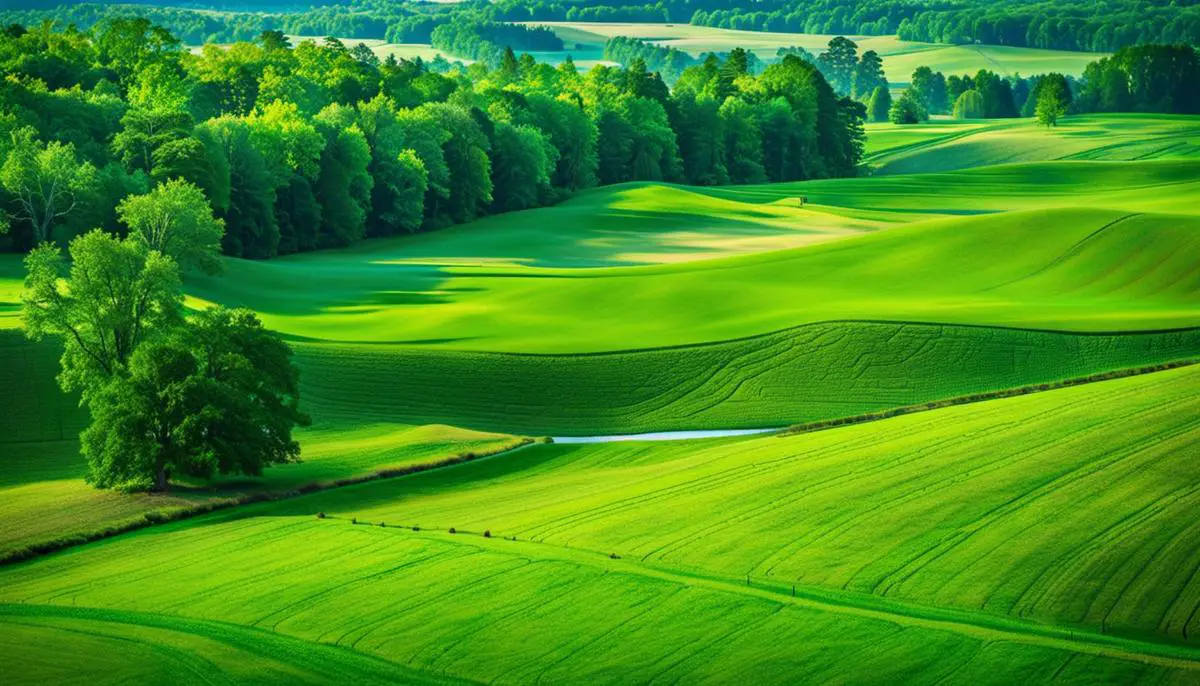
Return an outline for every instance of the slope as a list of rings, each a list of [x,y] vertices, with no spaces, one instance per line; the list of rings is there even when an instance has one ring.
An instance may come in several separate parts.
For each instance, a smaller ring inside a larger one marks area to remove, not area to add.
[[[1200,652],[1180,639],[1200,603],[1193,516],[1197,491],[1180,487],[1179,473],[1196,471],[1200,370],[1185,369],[787,438],[605,446],[540,446],[494,460],[267,505],[149,530],[0,571],[0,599],[36,615],[67,605],[139,612],[244,625],[311,642],[333,644],[430,672],[504,683],[570,679],[604,683],[637,680],[722,681],[737,676],[759,683],[890,680],[974,683],[997,678],[1026,681],[1192,681],[1200,668]],[[29,644],[33,656],[55,649]]]

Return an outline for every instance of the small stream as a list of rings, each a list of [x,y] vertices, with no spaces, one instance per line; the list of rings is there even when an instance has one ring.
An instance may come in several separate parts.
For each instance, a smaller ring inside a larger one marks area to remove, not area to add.
[[[656,432],[635,434],[586,436],[552,437],[555,443],[568,444],[579,444],[602,443],[629,441],[666,441],[741,436],[771,433],[781,429],[769,428],[767,429],[710,430]]]

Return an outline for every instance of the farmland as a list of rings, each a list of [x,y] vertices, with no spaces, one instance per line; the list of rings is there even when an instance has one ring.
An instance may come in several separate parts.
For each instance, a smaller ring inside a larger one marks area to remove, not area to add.
[[[893,36],[849,36],[862,51],[873,50],[883,57],[885,75],[893,84],[906,84],[916,67],[925,66],[948,74],[973,74],[981,69],[988,69],[1004,75],[1055,72],[1077,75],[1082,73],[1087,64],[1104,56],[1100,54],[986,45],[949,45],[900,40]],[[685,24],[649,24],[565,22],[536,22],[554,30],[564,42],[566,49],[575,59],[594,60],[600,58],[605,40],[615,36],[632,37],[697,55],[707,52],[726,52],[736,47],[746,48],[765,60],[774,59],[779,47],[802,47],[815,55],[823,50],[834,35],[780,33],[735,30]],[[554,53],[539,53],[549,58]]]
[[[597,70],[589,77],[512,60],[497,40],[553,47],[554,36],[479,19],[512,6],[464,6],[463,13],[357,4],[312,10],[322,26],[428,40],[478,58],[457,72],[415,63],[446,56],[429,45],[319,41],[269,32],[226,49],[144,50],[138,23],[114,22],[91,31],[0,31],[0,661],[5,683],[1194,684],[1200,682],[1200,107],[1185,78],[1133,73],[1167,58],[1185,63],[1186,46],[1142,46],[1094,69],[1110,89],[1057,78],[1004,82],[987,73],[966,85],[988,117],[1012,115],[1030,87],[1037,116],[865,124],[859,85],[879,77],[870,60],[785,61],[764,74],[728,57],[669,85],[637,68]],[[898,96],[913,69],[1078,76],[1099,54],[853,35],[859,51],[876,50]],[[723,30],[685,24],[543,23],[567,47],[535,57],[555,64],[570,54],[581,69],[603,62],[604,42],[630,36],[697,54],[743,47],[771,60],[788,45],[819,53],[833,36]],[[231,17],[231,41],[267,15]],[[70,244],[68,268],[45,243]]]
[[[875,167],[875,174],[896,174],[949,171],[990,165],[1055,160],[1104,160],[1195,159],[1200,157],[1200,127],[1193,118],[1150,115],[1091,115],[1070,118],[1050,132],[1028,120],[994,120],[985,122],[937,121],[917,126],[899,127],[889,124],[869,125],[868,163]]]
[[[368,484],[153,529],[0,572],[6,632],[0,651],[41,650],[43,636],[94,642],[114,634],[150,643],[156,630],[178,626],[177,643],[239,645],[235,624],[293,641],[307,665],[334,645],[429,673],[477,680],[522,681],[578,676],[604,682],[668,674],[688,681],[715,680],[753,664],[764,681],[796,669],[852,682],[883,673],[923,681],[946,675],[968,684],[997,669],[1035,681],[1057,678],[1188,682],[1199,664],[1193,649],[1176,642],[1200,600],[1186,573],[1196,563],[1192,546],[1195,452],[1197,370],[1183,369],[792,437],[610,446],[538,446],[506,457],[396,480]],[[108,666],[116,680],[141,668],[132,658]]]

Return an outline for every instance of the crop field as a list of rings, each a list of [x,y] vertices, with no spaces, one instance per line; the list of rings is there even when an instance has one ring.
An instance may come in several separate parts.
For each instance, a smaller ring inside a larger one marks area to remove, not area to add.
[[[1200,668],[1200,653],[1179,639],[1194,625],[1200,600],[1194,545],[1200,369],[1186,368],[795,436],[650,444],[537,446],[476,463],[244,508],[153,528],[0,571],[0,653],[8,661],[21,651],[52,670],[50,655],[125,638],[131,649],[103,657],[109,680],[133,678],[147,668],[137,656],[169,631],[173,658],[183,663],[202,650],[230,670],[259,634],[272,639],[245,659],[272,667],[276,651],[294,651],[299,669],[326,670],[330,659],[374,658],[346,668],[416,670],[431,676],[517,683],[581,678],[612,683],[669,678],[692,682],[747,678],[774,683],[784,674],[851,682],[876,679],[978,683],[1002,676],[1026,681],[1190,683]]]
[[[192,316],[152,365],[141,358],[104,376],[109,424],[147,440],[146,455],[113,440],[108,459],[136,458],[139,478],[161,477],[162,492],[94,488],[79,440],[90,414],[58,384],[62,340],[28,341],[20,313],[26,268],[20,255],[0,252],[0,681],[10,684],[313,683],[1181,684],[1200,681],[1200,138],[1196,115],[1067,114],[1050,130],[1029,119],[872,123],[858,176],[711,188],[645,180],[575,191],[556,205],[494,215],[450,227],[261,260],[221,257],[221,275],[184,271],[181,291],[190,314],[217,305],[249,308],[291,348],[306,425],[295,428],[301,461],[208,480],[188,477],[196,461],[225,459],[246,399],[275,401],[275,391],[250,383],[287,359],[222,368],[187,345],[228,335]],[[374,91],[372,60],[332,56],[329,84],[296,71],[274,86],[344,108],[324,115],[311,137],[282,119],[252,130],[254,153],[273,135],[304,148],[321,140],[321,162],[367,170],[346,188],[324,171],[312,183],[325,237],[342,228],[339,198],[393,229],[377,202],[457,216],[419,186],[404,154],[405,192],[378,183],[389,161],[359,159],[352,138],[376,155],[386,120],[352,122],[355,93]],[[493,147],[444,142],[450,178],[548,197],[533,175],[533,130],[502,128],[506,108],[547,85],[507,74],[504,91],[472,85],[480,70],[454,76],[457,90],[426,133],[470,117]],[[567,45],[538,59],[599,65],[607,38],[628,35],[697,54],[745,46],[766,60],[788,45],[819,53],[833,36],[734,31],[681,24],[548,23]],[[1100,54],[853,36],[861,51],[876,50],[896,88],[921,64],[948,73],[1077,74]],[[240,188],[231,167],[226,225],[253,239],[258,219],[237,212],[309,201]],[[196,58],[208,99],[234,102],[235,61],[218,70]],[[668,121],[690,169],[702,148],[683,98]],[[595,124],[628,104],[638,82],[625,78],[585,110]],[[119,146],[111,137],[86,148],[115,192]],[[437,58],[435,48],[361,40],[378,56]],[[823,115],[815,150],[850,125]],[[273,433],[268,420],[238,427],[245,442]],[[30,170],[5,162],[4,201],[14,198],[13,178]],[[210,226],[204,189],[196,189],[187,203]],[[413,87],[433,100],[445,84],[431,78]],[[4,45],[36,45],[37,34],[0,39]],[[562,141],[546,136],[547,150],[572,160]],[[626,178],[644,178],[639,148]],[[593,94],[546,89],[564,102]],[[144,124],[122,116],[122,133]]]
[[[1087,64],[1101,58],[1103,54],[988,45],[951,45],[898,40],[895,36],[846,36],[858,44],[860,52],[873,50],[883,57],[885,75],[893,85],[907,84],[916,67],[926,66],[946,74],[974,74],[983,68],[1003,75],[1028,75],[1052,72],[1081,75]],[[567,51],[575,58],[598,59],[606,39],[616,36],[631,37],[678,49],[693,55],[709,52],[727,52],[737,46],[752,51],[764,60],[773,59],[780,47],[802,47],[814,54],[823,51],[834,35],[781,33],[738,30],[680,24],[558,22],[533,22],[553,29],[563,41]]]
[[[1055,129],[1048,130],[1030,119],[977,122],[936,120],[925,124],[900,126],[884,123],[868,125],[868,162],[877,174],[901,174],[950,171],[991,165],[1059,160],[1103,160],[1200,159],[1200,123],[1191,117],[1154,115],[1085,115],[1065,118]]]

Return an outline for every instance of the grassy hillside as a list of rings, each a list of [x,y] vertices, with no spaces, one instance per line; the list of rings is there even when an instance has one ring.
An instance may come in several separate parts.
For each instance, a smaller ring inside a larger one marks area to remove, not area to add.
[[[534,435],[580,435],[692,429],[761,428],[853,415],[934,400],[1200,356],[1200,328],[1159,334],[1085,335],[989,328],[871,323],[838,323],[807,326],[744,340],[678,348],[595,355],[523,355],[445,351],[390,345],[297,343],[304,402],[319,424],[337,427],[363,422],[452,423],[478,428]]]
[[[1026,75],[1056,72],[1081,76],[1087,64],[1104,56],[1100,54],[1018,47],[974,45],[955,45],[902,41],[893,36],[849,36],[859,47],[859,53],[872,49],[884,58],[885,75],[892,84],[907,84],[916,67],[927,66],[947,74],[973,74],[983,68],[1005,75],[1020,73]],[[633,37],[671,47],[696,55],[706,52],[725,52],[739,46],[755,53],[762,59],[773,59],[780,47],[798,46],[818,55],[835,35],[800,34],[733,30],[683,24],[650,24],[567,22],[534,22],[552,28],[564,42],[567,51],[577,58],[598,59],[606,39],[615,36]],[[554,61],[554,53],[541,53],[538,57]]]
[[[1056,128],[1046,129],[1030,119],[977,121],[934,121],[919,125],[899,126],[888,123],[868,125],[868,162],[877,174],[902,174],[948,171],[1000,164],[1057,160],[1127,160],[1200,158],[1200,122],[1193,117],[1181,116],[1123,114],[1070,116],[1061,120]]]
[[[460,349],[523,352],[589,352],[671,346],[755,335],[806,323],[836,320],[890,320],[1092,331],[1161,329],[1196,326],[1200,276],[1193,267],[1200,258],[1200,220],[1192,217],[1136,213],[1132,210],[1078,209],[999,214],[932,221],[801,249],[654,267],[577,269],[480,264],[476,265],[395,264],[373,255],[350,256],[318,254],[268,262],[231,262],[224,278],[192,281],[189,291],[201,300],[248,306],[262,313],[267,325],[296,337],[339,341],[407,343]],[[922,204],[910,178],[889,185],[816,183],[803,187],[817,203],[836,193],[842,202],[889,207]],[[1003,169],[980,179],[980,203],[1002,203],[1007,196],[987,197],[986,183],[1017,172]],[[1040,192],[1048,200],[1055,191],[1054,179],[1044,179]],[[1132,245],[1138,245],[1137,259],[1127,259]],[[921,178],[934,199],[934,183]]]
[[[74,622],[66,606],[144,613],[124,618],[156,627],[186,617],[197,634],[218,633],[203,622],[227,622],[306,641],[300,655],[337,646],[433,673],[498,682],[559,681],[620,682],[669,678],[691,682],[749,678],[763,684],[807,679],[855,682],[878,679],[972,683],[988,680],[1188,683],[1200,672],[1200,653],[1179,639],[1200,605],[1194,545],[1200,370],[1190,368],[797,436],[665,444],[538,446],[500,458],[402,479],[368,484],[151,529],[0,571],[3,612]],[[66,634],[58,642],[0,641],[6,661],[25,650],[34,661],[96,638]],[[140,666],[132,659],[109,667],[117,674]]]

